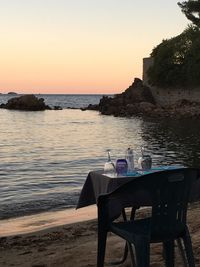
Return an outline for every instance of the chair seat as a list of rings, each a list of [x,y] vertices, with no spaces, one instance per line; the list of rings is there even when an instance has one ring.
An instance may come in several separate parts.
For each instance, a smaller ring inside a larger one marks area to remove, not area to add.
[[[114,222],[110,224],[110,231],[118,235],[122,238],[126,240],[131,243],[135,243],[135,241],[139,238],[148,238],[151,243],[161,242],[179,238],[180,237],[184,235],[186,228],[185,230],[186,225],[179,223],[177,223],[176,227],[173,229],[177,229],[176,231],[172,232],[164,232],[164,231],[161,233],[154,230],[150,228],[151,226],[151,218],[149,217],[150,218],[141,219],[133,221],[121,222]]]

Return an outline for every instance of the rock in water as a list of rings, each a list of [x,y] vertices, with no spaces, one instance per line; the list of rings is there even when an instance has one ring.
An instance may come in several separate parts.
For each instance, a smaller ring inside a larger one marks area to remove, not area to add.
[[[24,96],[16,97],[9,99],[7,103],[5,104],[1,104],[0,107],[1,108],[16,110],[36,111],[37,111],[49,109],[48,110],[52,109],[47,105],[46,105],[43,98],[38,98],[34,95],[22,95]]]

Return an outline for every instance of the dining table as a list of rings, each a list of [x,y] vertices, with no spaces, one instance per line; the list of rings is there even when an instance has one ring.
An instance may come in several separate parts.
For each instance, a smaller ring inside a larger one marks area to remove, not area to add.
[[[100,195],[104,194],[108,194],[114,191],[124,184],[129,182],[135,179],[139,179],[145,175],[155,172],[168,170],[173,169],[183,168],[183,166],[177,166],[171,165],[169,166],[154,167],[149,170],[136,170],[132,173],[129,173],[123,176],[122,175],[116,176],[111,175],[107,174],[102,170],[90,171],[87,176],[82,188],[76,208],[79,209],[94,204],[98,204],[98,199]],[[194,202],[200,200],[200,179],[197,179],[193,184],[190,194],[189,203]],[[145,201],[141,198],[136,201],[138,202]],[[200,170],[199,172],[199,178],[200,176]]]

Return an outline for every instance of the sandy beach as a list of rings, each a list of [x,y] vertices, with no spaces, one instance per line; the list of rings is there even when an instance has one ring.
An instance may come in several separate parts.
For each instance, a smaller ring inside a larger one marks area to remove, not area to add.
[[[24,230],[21,222],[21,231],[20,235],[13,231],[20,231],[20,223],[18,222],[19,229],[13,229],[10,233],[13,234],[9,236],[9,231],[12,227],[11,221],[7,223],[7,227],[3,233],[3,226],[6,226],[6,222],[1,224],[0,253],[0,266],[3,267],[11,266],[30,267],[96,267],[97,237],[97,220],[95,219],[96,215],[96,207],[91,208],[71,211],[71,216],[71,217],[65,214],[65,220],[61,211],[59,218],[63,218],[58,224],[58,219],[52,220],[48,223],[53,224],[47,226],[47,217],[49,218],[48,214],[42,225],[42,218],[38,218],[38,224],[32,221],[34,219],[29,218],[38,229],[29,229],[26,227],[26,218],[24,221]],[[195,256],[196,266],[200,266],[200,207],[199,203],[194,203],[189,207],[188,216],[188,224],[190,228]],[[121,255],[122,248],[124,244],[122,240],[110,234],[108,237],[106,261],[109,261],[115,259]],[[157,267],[160,266],[164,266],[162,258],[162,250],[160,244],[156,244],[151,246],[151,266]],[[177,249],[176,250],[176,266],[183,266],[181,258]],[[117,265],[126,267],[130,266],[130,262],[128,258],[127,262],[122,265]],[[144,211],[139,211],[137,216],[141,216]],[[21,233],[26,230],[28,233]],[[57,222],[57,226],[53,225]]]

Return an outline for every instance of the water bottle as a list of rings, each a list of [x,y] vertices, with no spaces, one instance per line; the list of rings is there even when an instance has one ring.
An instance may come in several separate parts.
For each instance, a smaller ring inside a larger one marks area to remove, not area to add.
[[[134,159],[133,150],[130,148],[128,148],[126,152],[126,158],[128,165],[128,173],[133,173],[134,171]]]

